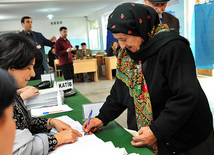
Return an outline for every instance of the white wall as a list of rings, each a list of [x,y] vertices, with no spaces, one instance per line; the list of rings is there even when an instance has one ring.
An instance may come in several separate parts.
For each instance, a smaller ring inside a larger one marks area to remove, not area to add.
[[[78,45],[79,45],[83,42],[87,42],[88,35],[87,34],[86,18],[84,17],[80,18],[67,18],[47,20],[33,20],[33,31],[36,31],[41,33],[48,39],[52,37],[53,36],[57,36],[55,37],[59,38],[59,28],[62,26],[64,26],[68,28],[68,38],[73,46]],[[3,31],[22,31],[22,28],[20,20],[16,20],[18,21],[1,21],[0,26],[0,32]],[[51,21],[54,22],[58,21],[62,21],[62,24],[56,25],[51,25]],[[49,48],[45,47],[46,54],[48,52]]]
[[[103,17],[110,14],[117,6],[121,4],[122,3],[121,2],[117,3],[119,2],[115,3],[115,4],[105,8],[92,14],[88,16],[88,20],[94,21],[92,20],[97,20],[99,21],[100,35],[100,43],[101,47],[100,51],[104,52],[102,51],[106,50],[104,48],[104,44],[106,44],[105,40],[107,40],[103,37],[107,37],[103,35],[107,34],[103,31],[107,31],[106,27],[104,26],[103,25]],[[123,0],[122,4],[123,3],[128,2],[138,3],[141,3],[142,5],[142,0]]]
[[[58,37],[59,37],[59,28],[62,26],[66,26],[68,29],[68,38],[70,39],[79,38],[83,38],[87,37],[87,34],[86,21],[85,17],[81,17],[83,18],[69,18],[46,20],[33,20],[33,30],[36,31],[41,32],[45,37],[49,38],[53,36],[54,35]],[[20,20],[16,21],[1,21],[0,26],[0,31],[7,31],[22,30],[22,28]],[[51,21],[62,21],[62,24],[56,25],[51,25]]]

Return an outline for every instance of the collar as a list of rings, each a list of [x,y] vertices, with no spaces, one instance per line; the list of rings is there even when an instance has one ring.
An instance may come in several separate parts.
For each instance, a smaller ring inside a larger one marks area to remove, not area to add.
[[[32,35],[32,31],[31,30],[30,34],[23,30],[24,34],[27,35]]]
[[[69,40],[67,38],[65,39],[61,37],[59,39],[63,41]]]

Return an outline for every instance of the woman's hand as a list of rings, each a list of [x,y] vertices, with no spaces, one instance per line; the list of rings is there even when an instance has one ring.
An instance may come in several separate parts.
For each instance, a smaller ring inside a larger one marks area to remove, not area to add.
[[[47,129],[51,129],[51,127],[52,127],[56,128],[58,132],[60,132],[64,130],[68,130],[72,129],[68,124],[64,123],[64,122],[57,119],[51,118],[49,118],[47,122]]]
[[[140,136],[133,137],[133,140],[131,142],[132,145],[137,147],[141,146],[150,145],[154,144],[157,140],[157,139],[149,127],[147,126],[148,127],[143,127],[138,131],[139,135]]]
[[[40,94],[38,89],[32,86],[28,86],[17,90],[17,93],[19,93],[23,101],[27,99]]]
[[[63,144],[69,143],[73,143],[77,141],[77,136],[81,137],[82,135],[82,134],[78,132],[78,131],[71,128],[70,129],[64,130],[54,135],[56,137],[57,141],[58,142],[56,146]]]
[[[90,119],[89,125],[87,127],[88,119],[84,122],[83,127],[83,131],[87,133],[85,134],[92,134],[92,132],[96,132],[95,131],[103,126],[103,122],[99,119],[97,118],[94,118]]]

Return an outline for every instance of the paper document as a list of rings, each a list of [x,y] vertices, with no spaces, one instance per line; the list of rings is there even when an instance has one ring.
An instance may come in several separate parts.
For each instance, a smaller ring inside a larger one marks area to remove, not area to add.
[[[83,107],[84,118],[87,119],[91,110],[93,110],[93,112],[91,118],[93,118],[99,114],[99,111],[100,109],[104,103],[103,102],[101,103],[96,103],[88,104],[84,104],[82,105]]]
[[[60,106],[55,106],[42,108],[36,109],[31,109],[31,116],[34,117],[42,116],[50,114],[65,112],[74,110],[67,105],[58,105]]]
[[[128,155],[125,149],[123,148],[115,148],[115,147],[112,142],[105,142],[100,139],[93,134],[92,135],[88,135],[80,137],[79,136],[76,142],[71,144],[67,144],[57,147],[54,151],[49,153],[51,155],[94,155]],[[84,135],[84,133],[82,129],[82,125],[79,122],[75,121],[67,116],[61,116],[63,117],[59,117],[55,118],[58,119],[70,125],[72,128],[77,130]]]
[[[27,109],[40,108],[46,106],[51,106],[62,105],[64,101],[64,92],[61,90],[60,90],[53,88],[48,88],[50,89],[39,90],[40,94],[36,96],[30,98],[24,101],[24,103],[27,107]]]
[[[128,129],[126,128],[124,128],[125,130],[131,134],[131,135],[135,137],[135,136],[139,136],[139,133],[137,131]]]

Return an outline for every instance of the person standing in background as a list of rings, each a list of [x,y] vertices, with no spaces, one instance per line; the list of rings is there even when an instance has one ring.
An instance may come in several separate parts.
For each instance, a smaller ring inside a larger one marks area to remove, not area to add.
[[[174,16],[166,12],[164,12],[167,5],[167,3],[171,0],[144,0],[145,4],[153,8],[158,13],[160,21],[160,24],[167,24],[169,28],[173,28],[179,33],[180,26],[179,24],[179,20]]]
[[[68,32],[66,27],[60,27],[59,32],[60,30],[60,38],[56,41],[55,46],[55,53],[59,60],[60,66],[60,67],[62,70],[63,75],[65,80],[69,80],[74,79],[74,75],[73,60],[72,54],[71,52],[75,50],[67,38],[67,34]]]
[[[42,66],[39,66],[37,69],[36,67],[34,68],[36,76],[31,78],[31,80],[34,80],[41,79],[41,74],[44,74],[44,70],[47,74],[49,71],[47,60],[47,58],[44,50],[44,46],[47,46],[51,47],[55,44],[56,38],[54,35],[50,40],[49,40],[45,38],[42,34],[38,32],[32,31],[32,26],[33,26],[31,17],[27,16],[25,16],[21,18],[21,22],[23,29],[20,33],[26,36],[30,39],[34,41],[37,47],[40,51],[42,53],[43,63],[42,61]]]

